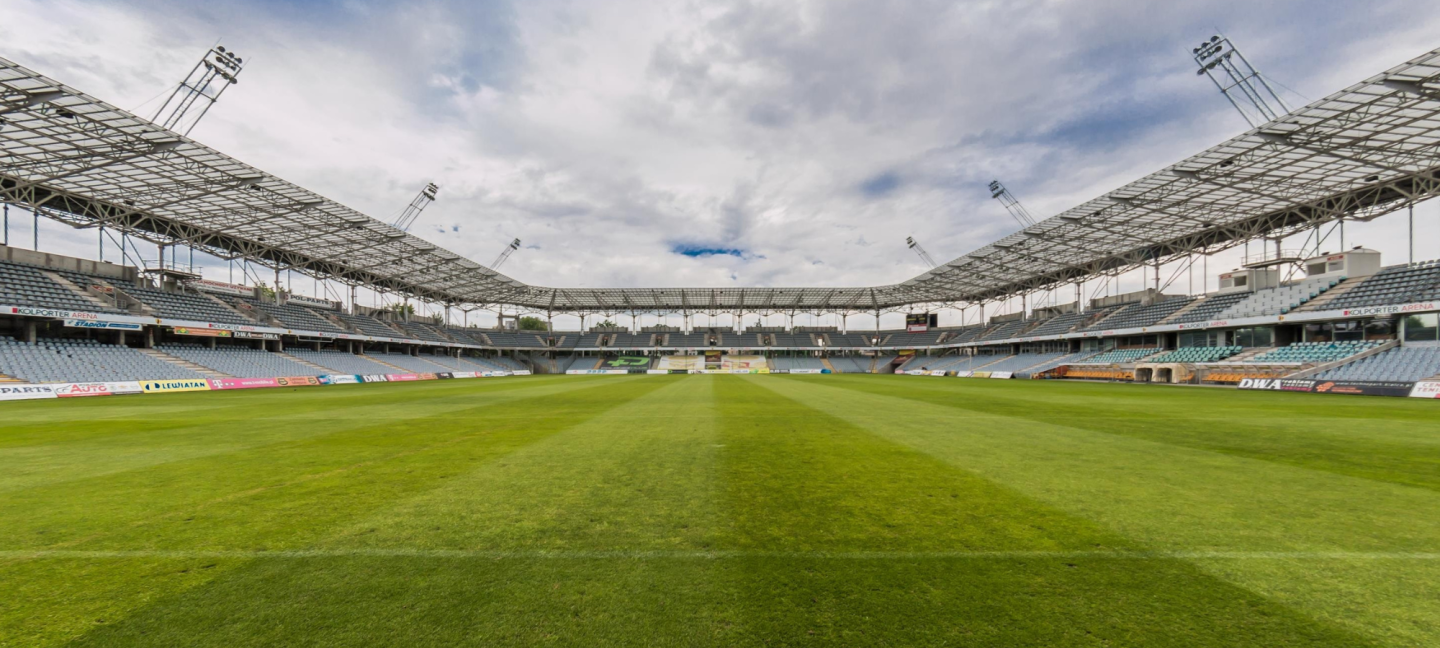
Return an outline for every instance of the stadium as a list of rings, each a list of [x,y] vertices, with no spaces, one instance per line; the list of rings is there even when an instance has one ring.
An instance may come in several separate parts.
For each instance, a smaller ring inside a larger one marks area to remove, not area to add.
[[[1289,103],[1225,35],[1208,36],[1180,52],[1219,110],[1238,109],[1248,126],[1238,134],[1119,185],[1088,179],[1084,201],[1037,219],[1000,180],[984,196],[1014,223],[940,263],[913,237],[901,251],[924,269],[895,283],[678,287],[665,271],[636,286],[545,287],[499,272],[513,254],[536,255],[517,238],[488,266],[425,225],[451,184],[427,183],[393,219],[374,216],[205,143],[205,127],[262,67],[217,44],[148,111],[127,110],[0,46],[0,197],[5,209],[0,269],[0,645],[537,645],[1440,646],[1440,450],[1440,261],[1417,256],[1416,210],[1440,190],[1440,48],[1390,61],[1310,101]],[[1390,234],[1383,251],[1355,235],[1383,225]],[[684,256],[747,260],[748,254],[707,248]]]

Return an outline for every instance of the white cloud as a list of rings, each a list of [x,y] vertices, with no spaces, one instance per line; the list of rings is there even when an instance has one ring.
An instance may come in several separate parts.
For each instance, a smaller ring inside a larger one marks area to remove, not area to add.
[[[902,241],[913,234],[938,258],[956,257],[1016,227],[984,189],[990,179],[1003,179],[1038,216],[1050,215],[1237,133],[1244,124],[1189,67],[1188,46],[1219,23],[1270,76],[1314,99],[1434,46],[1436,19],[1425,2],[1396,0],[1358,5],[1228,0],[1184,5],[1125,2],[693,2],[682,4],[561,0],[417,3],[214,3],[4,0],[3,55],[123,107],[153,111],[161,94],[218,38],[247,58],[247,70],[193,135],[227,153],[388,221],[426,181],[439,182],[441,195],[416,228],[425,237],[486,264],[515,236],[526,241],[504,270],[529,283],[562,286],[872,285],[903,280],[922,269]],[[1392,218],[1351,231],[1394,259],[1403,258],[1403,222]],[[671,252],[676,243],[742,249],[744,256],[684,257]],[[93,257],[94,239],[55,229],[56,244]],[[1429,234],[1420,256],[1440,257],[1440,240]],[[1421,225],[1430,228],[1437,212],[1425,205]]]

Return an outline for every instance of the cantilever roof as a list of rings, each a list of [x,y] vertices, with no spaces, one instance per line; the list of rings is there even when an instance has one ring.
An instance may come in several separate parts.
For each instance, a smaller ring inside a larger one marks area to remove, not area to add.
[[[1214,252],[1260,236],[1287,234],[1340,218],[1368,219],[1433,196],[1440,182],[1440,52],[1435,50],[968,254],[901,284],[846,288],[553,288],[528,285],[66,86],[2,58],[0,66],[0,200],[38,208],[43,215],[80,227],[106,226],[157,242],[184,242],[225,258],[243,257],[277,267],[455,305],[511,305],[539,311],[854,311],[892,308],[919,303],[977,303],[1201,252]]]

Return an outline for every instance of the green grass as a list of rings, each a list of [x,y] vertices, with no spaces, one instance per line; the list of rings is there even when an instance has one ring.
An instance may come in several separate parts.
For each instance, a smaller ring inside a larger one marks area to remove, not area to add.
[[[1427,401],[1116,385],[871,376],[703,376],[562,376],[4,403],[0,420],[0,646],[790,646],[1440,646],[1440,409]]]

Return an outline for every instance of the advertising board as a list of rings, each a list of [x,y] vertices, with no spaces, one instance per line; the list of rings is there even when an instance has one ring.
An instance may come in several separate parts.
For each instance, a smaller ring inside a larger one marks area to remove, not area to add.
[[[140,382],[143,392],[147,394],[175,392],[206,391],[211,389],[209,381],[202,379],[187,379],[183,380],[145,380]]]
[[[387,381],[392,382],[415,381],[419,380],[419,375],[411,373],[407,373],[405,374],[386,374]]]
[[[529,370],[514,370],[509,373],[515,376],[527,376],[532,375],[532,372]]]
[[[142,325],[138,323],[117,322],[92,320],[70,319],[65,319],[63,322],[64,327],[77,328],[115,330],[134,331],[138,331],[142,330]]]
[[[1009,371],[994,371],[990,373],[989,377],[993,379],[1011,379],[1013,376],[1013,372]]]
[[[287,386],[314,386],[322,384],[317,376],[296,376],[294,377],[281,377],[275,378],[277,385],[282,387]]]
[[[0,385],[0,400],[23,400],[57,398],[55,385],[12,384]]]
[[[341,384],[356,384],[360,382],[360,376],[356,375],[327,375],[319,377],[322,384],[332,385]]]
[[[361,378],[362,382],[366,383],[379,382],[388,382],[386,375],[376,374],[372,374],[370,375],[362,375]]]
[[[230,337],[234,334],[229,330],[203,328],[171,327],[170,330],[173,334],[177,335],[199,337]]]
[[[1440,398],[1440,381],[1423,381],[1415,383],[1409,395],[1410,397],[1435,399]]]
[[[135,394],[143,392],[139,382],[133,381],[126,382],[107,382],[69,383],[54,385],[56,396],[61,398],[116,395],[123,394]]]
[[[209,379],[210,388],[216,390],[245,389],[277,387],[278,383],[276,378],[222,378],[218,379]]]

